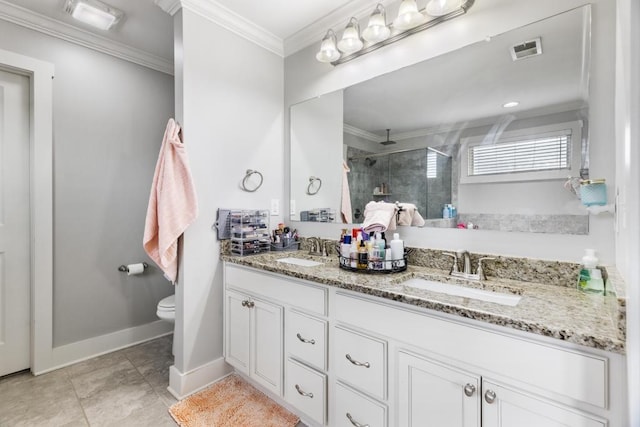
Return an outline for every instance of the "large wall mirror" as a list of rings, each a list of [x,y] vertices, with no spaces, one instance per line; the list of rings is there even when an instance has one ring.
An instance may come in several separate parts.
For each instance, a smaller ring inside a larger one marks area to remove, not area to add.
[[[588,99],[590,44],[590,7],[584,6],[465,47],[461,49],[292,106],[291,111],[291,221],[341,222],[342,202],[349,201],[353,215],[349,222],[362,224],[365,205],[371,201],[413,203],[425,221],[425,226],[448,227],[471,223],[480,228],[510,231],[576,234],[588,234],[588,216],[579,199],[564,186],[568,177],[577,177],[588,170]],[[447,220],[447,204],[455,207],[459,217]]]

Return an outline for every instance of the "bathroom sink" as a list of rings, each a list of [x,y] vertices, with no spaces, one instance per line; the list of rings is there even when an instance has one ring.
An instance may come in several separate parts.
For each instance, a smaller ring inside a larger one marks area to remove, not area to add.
[[[311,260],[291,257],[287,257],[289,258],[285,258],[277,259],[277,262],[285,263],[299,266],[310,267],[321,265],[324,263],[320,262],[319,262]]]
[[[510,306],[516,306],[521,299],[521,296],[517,295],[490,291],[450,284],[432,281],[418,278],[414,278],[400,284],[408,287],[436,292],[454,296],[464,297]]]

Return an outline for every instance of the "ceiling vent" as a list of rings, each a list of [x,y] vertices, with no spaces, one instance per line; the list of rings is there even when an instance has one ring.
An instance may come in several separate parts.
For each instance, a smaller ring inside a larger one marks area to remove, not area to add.
[[[528,58],[542,54],[541,38],[539,36],[538,38],[520,43],[512,46],[510,50],[513,61]]]

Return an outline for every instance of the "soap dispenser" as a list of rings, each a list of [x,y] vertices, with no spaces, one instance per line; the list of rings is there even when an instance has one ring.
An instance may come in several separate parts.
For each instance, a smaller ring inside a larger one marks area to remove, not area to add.
[[[586,249],[583,257],[582,258],[582,267],[579,274],[578,283],[578,289],[586,292],[604,294],[605,290],[605,286],[601,270],[597,268],[598,258],[596,257],[594,249]]]

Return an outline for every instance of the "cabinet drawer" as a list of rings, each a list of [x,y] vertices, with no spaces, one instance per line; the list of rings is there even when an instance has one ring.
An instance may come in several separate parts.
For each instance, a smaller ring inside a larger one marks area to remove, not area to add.
[[[346,386],[338,382],[336,385],[335,400],[334,423],[336,427],[352,427],[355,425],[365,425],[371,427],[387,427],[387,415],[386,406],[364,396],[352,390]]]
[[[241,290],[257,295],[298,307],[307,311],[321,315],[326,315],[327,290],[324,288],[290,280],[270,273],[259,272],[227,263],[225,265],[225,287]]]
[[[335,327],[335,351],[332,351],[336,358],[334,365],[338,378],[379,399],[386,399],[386,375],[387,371],[386,342],[340,327]]]
[[[287,359],[286,370],[286,380],[285,399],[294,406],[320,424],[325,424],[326,420],[326,398],[327,380],[326,376],[291,359]]]
[[[292,310],[287,313],[286,325],[286,341],[287,349],[290,355],[311,365],[321,370],[326,370],[327,348],[326,344],[327,330],[327,322],[322,320],[305,315]]]

